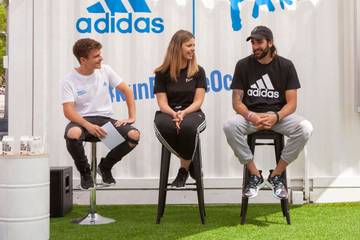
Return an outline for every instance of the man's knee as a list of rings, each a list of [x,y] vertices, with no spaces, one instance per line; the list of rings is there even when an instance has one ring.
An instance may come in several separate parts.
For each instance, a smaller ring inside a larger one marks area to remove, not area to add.
[[[128,133],[129,140],[128,143],[130,147],[135,147],[137,145],[140,138],[140,132],[137,130],[130,130]]]
[[[303,120],[300,124],[300,125],[302,129],[302,134],[305,139],[308,140],[312,134],[313,130],[313,126],[310,121],[306,120]]]
[[[223,125],[223,130],[226,136],[230,136],[231,135],[235,132],[236,128],[236,123],[234,121],[230,120],[226,121]]]
[[[71,127],[67,132],[66,136],[70,139],[74,139],[78,140],[82,134],[82,129],[79,127],[74,126],[76,127]]]

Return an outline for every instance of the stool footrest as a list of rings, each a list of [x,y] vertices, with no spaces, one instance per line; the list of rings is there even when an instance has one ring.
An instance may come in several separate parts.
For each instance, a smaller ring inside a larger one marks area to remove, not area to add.
[[[197,191],[197,189],[195,188],[167,188],[166,191]]]
[[[196,183],[186,183],[185,186],[196,186]],[[167,186],[171,186],[171,183],[168,183]]]
[[[266,145],[273,146],[276,144],[272,143],[255,143],[255,145],[260,145],[258,146],[262,145]]]

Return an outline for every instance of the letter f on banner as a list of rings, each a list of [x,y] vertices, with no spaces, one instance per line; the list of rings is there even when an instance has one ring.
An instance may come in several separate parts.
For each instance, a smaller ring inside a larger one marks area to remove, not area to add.
[[[231,13],[232,27],[234,31],[238,31],[241,30],[242,26],[240,13],[240,9],[239,4],[244,0],[231,0],[230,9]]]

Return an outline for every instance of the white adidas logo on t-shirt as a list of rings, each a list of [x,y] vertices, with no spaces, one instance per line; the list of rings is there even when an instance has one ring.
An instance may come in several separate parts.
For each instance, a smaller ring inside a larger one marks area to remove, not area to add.
[[[247,92],[248,96],[257,97],[277,98],[279,98],[279,92],[274,90],[274,88],[271,82],[270,78],[268,74],[266,74],[262,76],[262,78],[257,80],[256,83],[252,84],[248,90]]]

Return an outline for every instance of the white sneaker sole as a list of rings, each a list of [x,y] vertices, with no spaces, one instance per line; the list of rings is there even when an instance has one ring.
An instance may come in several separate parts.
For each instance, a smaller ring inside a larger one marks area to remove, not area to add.
[[[265,185],[265,179],[264,182],[257,186],[256,193],[255,194],[251,196],[247,196],[243,194],[243,197],[247,197],[249,199],[256,197],[258,194],[260,189],[262,189]]]
[[[275,194],[274,189],[274,187],[268,180],[264,180],[264,184],[266,181],[266,185],[270,188],[271,188],[272,192],[272,196],[277,199],[279,200],[288,199],[288,193],[287,196],[284,198],[279,197]]]

